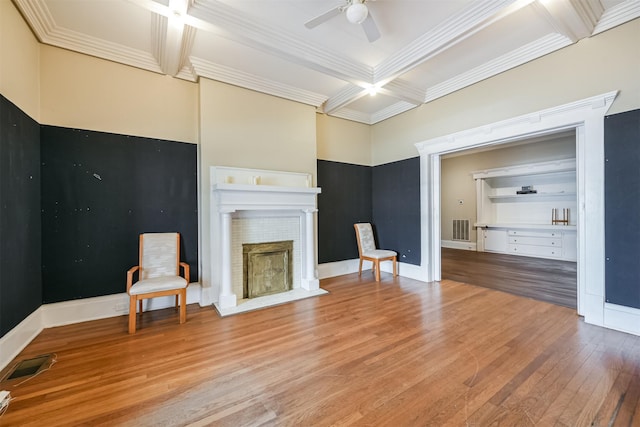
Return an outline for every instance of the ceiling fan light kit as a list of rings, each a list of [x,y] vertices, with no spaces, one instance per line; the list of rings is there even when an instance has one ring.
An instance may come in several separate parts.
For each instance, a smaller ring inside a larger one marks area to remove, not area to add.
[[[368,9],[365,4],[356,2],[351,4],[346,11],[346,16],[348,21],[355,24],[360,24],[367,18],[368,14]]]

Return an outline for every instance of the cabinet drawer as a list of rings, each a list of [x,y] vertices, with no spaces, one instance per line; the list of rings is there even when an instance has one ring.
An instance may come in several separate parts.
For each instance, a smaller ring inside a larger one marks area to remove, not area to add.
[[[560,237],[556,238],[548,237],[541,237],[519,236],[511,236],[510,234],[508,243],[511,244],[528,245],[545,246],[558,247],[562,247],[562,240]]]
[[[515,244],[508,244],[508,252],[516,254],[559,258],[562,256],[562,252],[561,248],[550,247],[546,246],[523,245]]]
[[[558,238],[562,238],[562,232],[558,231],[540,231],[518,230],[508,230],[508,236],[522,236],[537,237]]]

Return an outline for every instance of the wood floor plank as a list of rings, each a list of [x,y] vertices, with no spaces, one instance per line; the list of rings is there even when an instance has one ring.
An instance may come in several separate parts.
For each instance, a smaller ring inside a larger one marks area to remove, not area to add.
[[[134,336],[127,334],[127,316],[123,316],[44,330],[16,359],[55,352],[58,360],[51,368],[21,384],[7,386],[13,397],[8,410],[0,419],[0,426],[58,426],[81,425],[136,426],[242,426],[417,425],[421,426],[548,425],[636,425],[640,403],[640,337],[586,325],[573,309],[449,280],[427,283],[384,274],[378,283],[370,276],[353,274],[321,281],[330,294],[221,319],[211,307],[187,306],[187,323],[179,325],[174,308],[145,313]]]
[[[441,248],[442,274],[443,279],[448,279],[493,289],[573,308],[577,307],[577,263],[574,262],[495,253]]]

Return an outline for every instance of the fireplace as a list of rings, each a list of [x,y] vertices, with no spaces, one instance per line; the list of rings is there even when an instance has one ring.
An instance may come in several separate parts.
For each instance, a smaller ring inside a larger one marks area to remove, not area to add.
[[[292,289],[293,282],[292,278],[293,272],[293,241],[289,241],[257,243],[253,244],[243,244],[243,298],[253,298],[288,291]]]
[[[224,167],[210,167],[211,187],[211,219],[210,223],[211,253],[211,292],[214,304],[221,315],[234,314],[263,303],[258,301],[277,297],[277,304],[327,292],[320,289],[317,276],[316,253],[317,246],[315,228],[316,197],[320,190],[311,186],[312,178],[311,174]],[[251,245],[264,242],[278,242],[291,241],[293,246],[278,261],[275,255],[262,255],[255,260],[264,267],[271,262],[269,275],[282,273],[286,269],[290,278],[286,286],[291,290],[279,290],[273,293],[273,282],[259,292],[266,295],[251,298],[245,288],[243,276],[244,245]],[[283,265],[285,256],[287,260],[287,268]],[[280,262],[281,268],[272,267]]]

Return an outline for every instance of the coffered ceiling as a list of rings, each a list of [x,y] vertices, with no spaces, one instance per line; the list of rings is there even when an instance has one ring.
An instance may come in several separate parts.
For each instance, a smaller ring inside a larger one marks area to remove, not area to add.
[[[346,4],[348,0],[13,0],[41,42],[55,46],[191,81],[204,77],[311,105],[330,115],[369,124],[373,124],[611,28],[640,16],[640,0],[367,0],[366,5],[382,37],[370,43],[361,25],[350,23],[342,12],[310,30],[303,24],[327,11]]]

